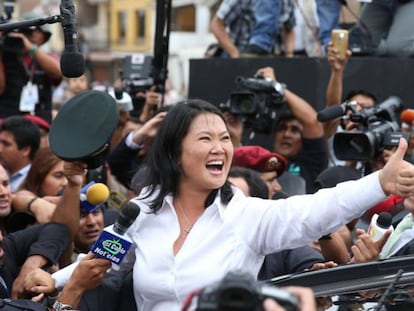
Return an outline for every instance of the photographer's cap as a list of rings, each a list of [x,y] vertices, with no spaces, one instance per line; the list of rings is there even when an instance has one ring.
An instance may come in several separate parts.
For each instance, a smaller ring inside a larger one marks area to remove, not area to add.
[[[44,25],[39,25],[30,27],[30,29],[35,29],[35,28],[39,29],[44,33],[45,37],[45,42],[47,42],[50,38],[52,34],[51,29],[49,24],[42,24]],[[21,19],[23,21],[31,20],[34,19],[43,18],[43,16],[31,11],[30,11],[22,14]]]
[[[117,125],[119,114],[115,100],[107,92],[89,90],[78,94],[65,103],[57,115],[52,124],[49,135],[49,144],[52,151],[60,158],[66,161],[81,161],[87,164],[89,169],[96,168],[102,165],[109,151],[109,143]]]
[[[233,166],[243,167],[252,169],[258,172],[267,172],[276,171],[279,178],[287,168],[287,161],[281,154],[273,153],[266,149],[260,146],[241,146],[234,149],[234,153],[233,160]]]

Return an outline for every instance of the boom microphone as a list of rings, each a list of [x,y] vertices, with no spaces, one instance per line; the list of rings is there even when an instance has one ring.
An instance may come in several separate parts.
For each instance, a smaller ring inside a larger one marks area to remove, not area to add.
[[[81,76],[84,72],[84,57],[79,51],[77,38],[76,25],[76,17],[75,8],[73,0],[61,0],[60,11],[62,20],[61,22],[63,30],[64,40],[64,51],[60,59],[60,63],[62,74],[66,77],[70,78],[77,77]]]
[[[112,267],[115,271],[119,269],[119,265],[128,251],[132,244],[132,241],[125,234],[128,229],[136,219],[140,212],[140,208],[137,203],[129,200],[121,210],[117,220],[114,224],[105,228],[91,249],[92,252],[98,257],[106,259],[112,262]]]

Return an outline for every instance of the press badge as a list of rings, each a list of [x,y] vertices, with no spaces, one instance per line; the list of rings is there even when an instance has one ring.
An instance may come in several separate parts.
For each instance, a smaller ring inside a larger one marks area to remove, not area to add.
[[[20,100],[19,110],[22,112],[31,112],[35,111],[35,105],[38,103],[39,99],[38,86],[30,81],[23,87],[20,98]]]

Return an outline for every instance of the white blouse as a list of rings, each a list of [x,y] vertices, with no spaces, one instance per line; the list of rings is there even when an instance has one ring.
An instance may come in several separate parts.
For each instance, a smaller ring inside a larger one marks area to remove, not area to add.
[[[294,196],[281,200],[265,200],[257,198],[246,197],[234,187],[235,195],[227,206],[223,205],[218,195],[213,204],[207,208],[195,224],[175,257],[173,253],[173,245],[180,232],[177,216],[172,205],[173,197],[167,195],[161,209],[157,214],[153,214],[143,199],[135,198],[141,209],[140,214],[128,232],[136,247],[135,252],[130,252],[128,259],[124,261],[124,266],[133,265],[134,293],[139,311],[179,310],[187,296],[193,291],[221,280],[228,271],[241,270],[257,276],[265,255],[276,251],[302,246],[324,235],[335,231],[342,225],[363,214],[364,211],[386,198],[379,182],[378,173],[374,173],[359,180],[342,183],[334,188],[321,190],[313,195]]]

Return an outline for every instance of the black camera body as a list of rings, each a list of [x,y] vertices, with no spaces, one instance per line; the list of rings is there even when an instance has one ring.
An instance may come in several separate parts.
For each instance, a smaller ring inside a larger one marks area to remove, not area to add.
[[[153,58],[151,55],[137,54],[134,54],[123,57],[122,62],[121,77],[123,85],[122,90],[126,92],[131,96],[133,104],[133,109],[130,113],[132,117],[139,117],[145,102],[145,98],[137,96],[137,93],[146,93],[154,84],[154,80],[152,76],[152,68]]]
[[[134,98],[136,93],[141,92],[145,93],[154,83],[154,81],[151,75],[152,69],[152,63],[153,57],[149,55],[139,54],[132,54],[124,57],[122,61],[122,68],[121,75],[124,86],[125,91]]]
[[[256,132],[263,133],[269,133],[271,130],[277,115],[277,111],[282,107],[285,101],[284,94],[284,85],[276,81],[267,80],[260,76],[256,76],[252,78],[245,78],[240,76],[236,78],[235,82],[239,89],[239,90],[231,93],[230,98],[225,104],[221,104],[220,108],[236,115],[240,115],[243,119],[244,126],[251,129]]]
[[[212,311],[216,310],[223,311],[258,311],[263,310],[262,305],[264,299],[271,298],[288,311],[299,311],[299,301],[297,297],[289,292],[265,283],[259,283],[251,276],[245,273],[229,272],[222,280],[205,288],[196,296],[197,300],[196,311]]]
[[[10,32],[5,32],[1,34],[0,41],[0,49],[3,53],[16,54],[23,52],[24,48],[24,44],[22,39],[20,38],[8,36]],[[2,4],[0,12],[0,24],[5,24],[10,23],[14,9],[15,4],[14,1],[7,1]],[[20,31],[23,32],[25,31]]]
[[[22,39],[17,37],[8,36],[7,34],[3,34],[3,37],[0,38],[0,50],[4,53],[15,54],[19,54],[23,52],[24,50],[24,44]]]
[[[357,130],[348,131],[336,133],[334,136],[333,147],[335,155],[339,160],[346,160],[365,161],[373,159],[381,153],[384,148],[391,148],[397,146],[401,137],[408,139],[410,134],[399,132],[400,128],[399,113],[402,111],[403,107],[400,97],[391,96],[383,102],[374,107],[352,112],[348,117],[352,122],[358,123]]]

